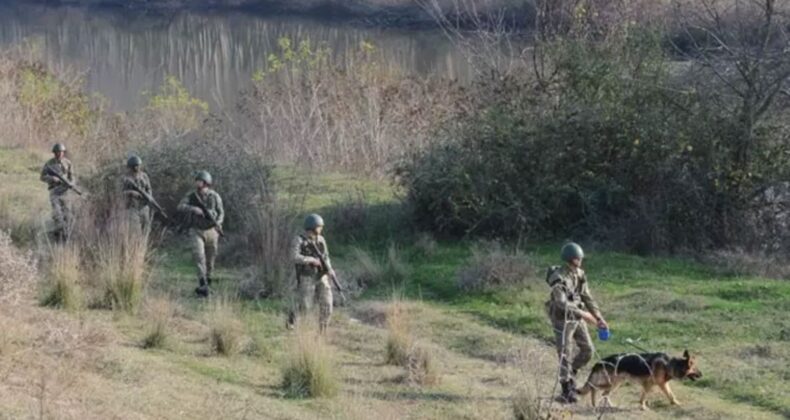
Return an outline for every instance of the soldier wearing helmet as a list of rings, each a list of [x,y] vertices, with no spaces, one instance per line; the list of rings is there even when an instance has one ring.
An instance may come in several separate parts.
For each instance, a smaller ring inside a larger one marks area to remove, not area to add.
[[[151,197],[153,194],[151,184],[148,176],[142,169],[142,161],[140,157],[136,155],[131,155],[127,161],[127,170],[122,179],[122,190],[125,200],[125,205],[131,220],[135,225],[139,225],[143,231],[147,231],[150,227],[151,219],[151,210],[149,204],[143,196],[133,186],[145,192]]]
[[[207,297],[209,293],[209,287],[212,282],[212,274],[218,249],[218,244],[221,227],[224,221],[224,210],[222,200],[219,194],[211,188],[213,184],[212,176],[206,171],[197,171],[194,178],[196,189],[185,196],[178,205],[178,211],[187,215],[187,223],[189,227],[189,234],[192,243],[193,257],[197,267],[198,281],[199,285],[195,291],[199,297]],[[205,215],[203,208],[211,214]],[[212,221],[216,221],[216,225]]]
[[[55,239],[61,241],[66,239],[68,235],[68,228],[70,224],[72,216],[69,202],[70,188],[66,185],[57,177],[53,175],[52,171],[56,171],[71,183],[75,183],[75,177],[72,164],[65,156],[66,152],[65,144],[57,143],[52,147],[53,158],[47,161],[42,169],[40,180],[48,185],[49,197],[52,209],[52,217],[54,224],[54,228],[53,232]]]
[[[589,362],[594,351],[593,344],[586,323],[596,325],[601,329],[609,328],[590,292],[586,274],[581,268],[584,255],[582,248],[578,244],[570,242],[564,245],[561,250],[561,256],[566,265],[553,268],[547,277],[551,290],[550,300],[545,305],[555,333],[555,343],[560,361],[559,377],[562,388],[561,400],[566,403],[573,403],[577,401],[575,379],[578,370]],[[571,342],[575,342],[578,352],[574,356]]]
[[[329,276],[334,275],[326,241],[322,234],[324,226],[323,218],[317,214],[310,214],[304,219],[304,232],[296,237],[292,249],[293,260],[296,266],[297,278],[297,296],[295,304],[296,308],[289,313],[288,326],[293,328],[297,315],[304,315],[310,308],[313,300],[318,301],[319,311],[319,328],[322,333],[326,331],[333,309],[333,296]],[[324,268],[317,253],[320,253],[326,265]]]

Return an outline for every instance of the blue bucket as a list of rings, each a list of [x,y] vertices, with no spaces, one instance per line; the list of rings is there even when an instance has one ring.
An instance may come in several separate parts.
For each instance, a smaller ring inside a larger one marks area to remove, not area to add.
[[[598,329],[598,338],[602,341],[607,341],[611,336],[610,331],[607,329]]]

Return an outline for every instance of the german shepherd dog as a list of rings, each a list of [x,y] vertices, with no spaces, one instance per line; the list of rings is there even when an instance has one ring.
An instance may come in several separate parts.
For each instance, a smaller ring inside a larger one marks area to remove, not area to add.
[[[702,374],[696,366],[695,360],[686,349],[682,358],[671,357],[664,353],[618,354],[606,357],[594,365],[585,385],[577,391],[579,395],[591,394],[592,407],[596,405],[596,399],[597,391],[601,391],[606,403],[610,403],[608,396],[618,388],[626,381],[639,383],[642,387],[640,402],[641,409],[647,410],[646,400],[647,394],[657,385],[673,405],[680,405],[669,387],[668,382],[673,379],[687,379],[695,380],[701,378]]]

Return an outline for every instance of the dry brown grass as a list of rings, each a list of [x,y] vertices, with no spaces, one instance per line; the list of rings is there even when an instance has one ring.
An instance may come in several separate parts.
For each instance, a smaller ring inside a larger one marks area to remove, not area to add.
[[[334,351],[314,329],[302,323],[289,345],[288,352],[282,371],[282,387],[289,398],[323,398],[334,397],[339,391],[340,385],[338,379],[338,373],[334,359]]]
[[[174,317],[177,311],[177,307],[171,299],[159,297],[160,298],[150,298],[146,300],[143,306],[143,312],[144,318],[147,324],[145,334],[141,344],[143,348],[162,348],[166,346],[171,333],[172,323]]]
[[[535,270],[527,255],[518,250],[507,250],[498,242],[482,242],[472,247],[472,255],[468,264],[458,271],[457,278],[459,288],[465,291],[478,291],[522,285],[528,281],[536,279]]]
[[[81,285],[84,275],[81,265],[80,249],[73,243],[55,244],[50,247],[50,257],[47,274],[42,285],[40,303],[44,306],[57,307],[72,311],[80,310],[83,306],[84,301],[83,291]]]
[[[386,318],[387,338],[385,352],[385,362],[389,364],[400,366],[407,366],[409,362],[409,357],[414,344],[406,306],[398,299],[393,299],[388,308],[387,307]]]
[[[10,304],[17,303],[25,297],[31,294],[38,276],[37,262],[32,252],[22,252],[13,245],[10,235],[4,231],[0,230],[0,304]]]
[[[236,311],[233,300],[226,296],[220,296],[211,299],[207,316],[207,322],[209,326],[209,342],[213,353],[225,356],[234,356],[242,351],[246,334],[245,332],[244,325],[240,320]]]

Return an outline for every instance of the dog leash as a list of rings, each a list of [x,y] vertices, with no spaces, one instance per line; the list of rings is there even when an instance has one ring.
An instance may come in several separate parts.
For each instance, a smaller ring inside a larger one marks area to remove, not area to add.
[[[625,338],[623,341],[627,344],[628,344],[641,351],[646,353],[649,351],[635,343],[635,340],[634,340],[630,338]]]

